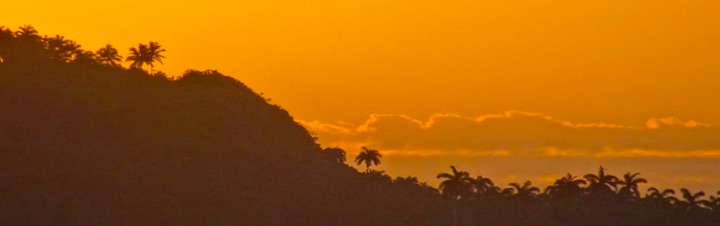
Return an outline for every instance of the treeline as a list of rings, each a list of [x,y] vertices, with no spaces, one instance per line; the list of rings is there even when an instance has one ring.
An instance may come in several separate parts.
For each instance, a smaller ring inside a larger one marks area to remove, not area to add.
[[[706,192],[692,192],[685,188],[679,189],[679,193],[672,189],[659,189],[651,186],[646,192],[640,192],[639,185],[648,183],[647,179],[640,177],[640,173],[626,173],[619,177],[606,173],[602,166],[596,174],[590,173],[581,177],[568,174],[543,189],[532,185],[531,180],[520,183],[514,182],[505,187],[498,186],[489,178],[481,176],[473,177],[467,172],[458,170],[455,166],[451,166],[451,172],[438,174],[437,178],[442,180],[437,190],[419,182],[415,177],[398,177],[393,180],[382,171],[371,170],[370,166],[379,164],[383,156],[376,150],[362,147],[363,151],[359,153],[354,162],[358,165],[366,165],[364,176],[398,184],[413,184],[441,195],[447,201],[453,212],[453,224],[458,225],[679,225],[717,225],[720,221],[720,191],[706,196]],[[339,163],[345,163],[345,151],[339,148],[325,148],[323,154],[326,158]]]
[[[121,67],[124,58],[126,62],[130,62],[130,69],[142,70],[145,65],[150,66],[149,74],[154,74],[154,67],[155,63],[163,64],[164,55],[162,55],[165,51],[158,42],[150,42],[147,44],[138,44],[138,47],[130,47],[128,57],[123,58],[120,53],[116,48],[109,44],[95,51],[83,50],[81,45],[60,35],[50,36],[40,36],[39,32],[33,26],[27,25],[18,28],[16,31],[0,26],[0,63],[12,63],[17,59],[32,60],[36,63],[46,60],[50,60],[58,62],[83,64],[88,65],[100,65],[112,67]]]
[[[717,194],[693,193],[682,188],[676,195],[673,190],[651,189],[645,194],[638,190],[638,184],[647,182],[636,174],[629,173],[620,178],[605,174],[604,169],[581,178],[569,175],[542,190],[528,182],[501,187],[484,177],[472,177],[466,172],[455,169],[437,176],[443,180],[438,190],[410,176],[393,178],[371,168],[381,162],[381,152],[365,147],[353,162],[365,168],[363,173],[347,165],[344,150],[337,148],[320,148],[310,133],[294,121],[288,112],[259,95],[239,81],[215,71],[188,71],[180,76],[171,78],[153,68],[153,63],[162,63],[164,49],[154,42],[131,48],[127,57],[122,57],[117,49],[107,46],[95,51],[83,50],[80,45],[61,36],[41,36],[29,25],[14,30],[0,27],[0,189],[0,225],[359,225],[680,225],[719,225]],[[123,60],[130,63],[130,68],[121,67]]]
[[[424,183],[419,183],[416,177],[398,177],[393,180],[382,171],[370,170],[370,166],[379,164],[382,157],[377,150],[362,147],[363,151],[355,158],[355,163],[359,165],[365,164],[367,168],[364,176],[398,184],[411,184],[431,190],[442,196],[452,210],[452,225],[720,225],[720,191],[708,194],[702,191],[694,192],[682,187],[678,192],[672,189],[659,189],[651,186],[646,192],[641,192],[638,185],[648,183],[647,179],[640,177],[640,173],[625,173],[620,177],[608,174],[602,166],[597,173],[590,173],[581,177],[568,174],[543,189],[532,185],[531,181],[509,183],[506,187],[497,186],[490,178],[481,176],[473,177],[467,172],[459,170],[453,165],[450,172],[437,174],[437,178],[442,180],[438,190],[429,187]],[[328,158],[344,164],[344,150],[337,148],[325,148],[324,155]]]
[[[591,173],[580,177],[567,174],[542,190],[528,181],[521,183],[510,183],[508,187],[502,188],[494,184],[491,179],[480,176],[473,178],[467,172],[451,167],[452,172],[439,174],[438,178],[443,179],[440,185],[443,197],[454,203],[458,215],[455,220],[463,225],[482,225],[491,221],[490,225],[668,225],[717,225],[720,219],[720,198],[714,194],[706,198],[704,192],[694,193],[683,187],[677,195],[673,189],[660,189],[651,186],[646,193],[639,191],[638,185],[647,182],[639,173],[625,173],[622,177],[606,174],[602,166],[596,174]],[[715,194],[720,195],[720,190]],[[680,199],[674,196],[679,195]]]

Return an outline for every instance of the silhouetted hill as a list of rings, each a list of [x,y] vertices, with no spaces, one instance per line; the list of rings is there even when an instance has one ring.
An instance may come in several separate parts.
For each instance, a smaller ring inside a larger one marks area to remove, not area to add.
[[[353,169],[323,157],[313,137],[283,109],[268,102],[241,82],[214,71],[189,71],[177,78],[169,79],[162,73],[150,74],[138,68],[127,69],[83,58],[84,51],[79,48],[68,52],[48,47],[50,41],[32,32],[9,34],[0,28],[0,193],[0,224],[5,225],[378,225],[423,219],[415,198],[398,196],[388,181],[371,182]],[[378,205],[399,211],[392,212],[371,208]],[[413,213],[420,218],[408,217]]]

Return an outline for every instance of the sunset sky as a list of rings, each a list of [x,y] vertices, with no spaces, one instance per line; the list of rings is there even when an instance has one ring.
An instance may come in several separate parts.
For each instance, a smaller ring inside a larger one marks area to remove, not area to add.
[[[0,25],[13,28],[30,23],[45,35],[61,34],[93,50],[110,42],[126,56],[128,48],[142,42],[157,41],[167,49],[165,65],[156,68],[177,76],[187,69],[214,69],[237,78],[288,110],[298,121],[317,134],[322,145],[343,147],[352,155],[365,145],[385,153],[381,168],[393,176],[415,175],[434,185],[436,173],[448,171],[451,163],[476,175],[491,176],[502,186],[511,181],[533,180],[536,184],[546,184],[566,173],[583,174],[596,171],[603,164],[610,173],[641,172],[651,186],[718,191],[720,183],[720,0],[632,0],[581,1],[561,0],[413,0],[197,1],[67,1],[12,1],[3,3]]]

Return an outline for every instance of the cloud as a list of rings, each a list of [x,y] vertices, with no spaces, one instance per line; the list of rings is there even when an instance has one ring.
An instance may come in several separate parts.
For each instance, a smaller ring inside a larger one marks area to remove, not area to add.
[[[365,145],[378,149],[389,155],[418,155],[422,156],[449,155],[476,156],[533,155],[556,157],[584,157],[607,158],[632,157],[679,158],[697,157],[702,158],[720,158],[720,125],[716,125],[675,118],[652,118],[647,121],[645,127],[637,127],[606,123],[579,123],[555,119],[550,116],[537,113],[517,111],[509,111],[504,113],[470,117],[453,114],[435,114],[424,120],[416,119],[405,115],[385,114],[372,114],[364,123],[357,125],[343,122],[333,123],[297,121],[319,136],[321,144],[328,146]]]
[[[696,122],[698,121],[690,120],[684,121],[680,119],[672,117],[669,117],[665,118],[652,118],[647,121],[646,126],[646,127],[651,129],[655,129],[663,127],[669,127],[676,126],[692,128],[695,127],[709,127],[712,125]]]

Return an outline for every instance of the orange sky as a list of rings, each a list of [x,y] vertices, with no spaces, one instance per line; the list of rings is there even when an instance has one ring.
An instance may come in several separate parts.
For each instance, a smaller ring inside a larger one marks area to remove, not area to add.
[[[449,163],[457,164],[470,171],[500,178],[541,180],[545,176],[566,173],[587,173],[603,163],[616,175],[629,170],[643,172],[653,185],[686,186],[714,190],[720,189],[720,134],[715,129],[720,123],[720,13],[720,2],[715,0],[618,0],[596,1],[544,0],[473,0],[441,1],[437,0],[253,1],[137,1],[108,2],[70,1],[14,1],[3,3],[0,25],[15,27],[26,24],[34,25],[43,34],[62,34],[93,50],[107,43],[126,49],[141,42],[158,41],[168,50],[166,64],[159,68],[175,76],[186,69],[216,69],[239,79],[284,107],[318,134],[323,145],[339,145],[355,153],[359,145],[370,145],[387,153],[383,168],[392,174],[413,174],[430,181],[435,173],[448,170]],[[493,115],[503,117],[483,121],[477,119]],[[432,119],[448,122],[427,126]],[[588,129],[578,129],[577,125],[591,125]],[[346,131],[323,130],[329,127]]]

